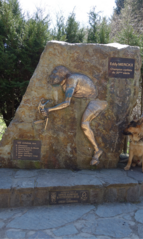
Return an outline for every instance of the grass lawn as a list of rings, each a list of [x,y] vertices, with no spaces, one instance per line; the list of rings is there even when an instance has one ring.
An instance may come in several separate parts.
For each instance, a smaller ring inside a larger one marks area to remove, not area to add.
[[[0,141],[2,138],[3,133],[4,134],[6,127],[6,126],[3,120],[2,116],[0,116]]]

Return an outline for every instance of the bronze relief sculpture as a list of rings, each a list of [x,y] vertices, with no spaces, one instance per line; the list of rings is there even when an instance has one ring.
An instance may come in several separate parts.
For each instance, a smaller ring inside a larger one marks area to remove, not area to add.
[[[95,86],[90,78],[85,75],[77,73],[71,73],[66,67],[62,66],[57,66],[53,71],[51,75],[50,76],[51,85],[54,85],[59,84],[62,86],[63,90],[65,93],[65,101],[53,107],[48,108],[42,107],[40,108],[40,112],[41,112],[43,116],[48,117],[49,112],[60,110],[65,108],[69,106],[72,98],[73,97],[90,99],[90,101],[86,108],[81,121],[81,127],[84,133],[94,148],[94,154],[90,163],[92,165],[98,164],[99,162],[99,158],[101,155],[103,151],[99,148],[95,140],[94,134],[90,126],[90,122],[99,115],[100,112],[104,110],[107,106],[107,102],[96,99],[98,94],[98,92]]]

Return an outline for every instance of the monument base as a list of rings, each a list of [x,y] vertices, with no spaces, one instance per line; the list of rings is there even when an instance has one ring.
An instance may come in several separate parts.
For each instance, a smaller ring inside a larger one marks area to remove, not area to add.
[[[71,204],[76,203],[81,204],[85,203],[95,204],[99,204],[105,202],[138,202],[142,200],[143,194],[143,179],[141,171],[141,168],[136,168],[127,172],[120,168],[116,169],[104,169],[95,171],[93,170],[83,170],[79,171],[63,170],[57,170],[47,169],[33,170],[11,169],[0,169],[0,207],[3,208],[13,207],[32,206],[38,206],[52,204],[56,205],[63,204]]]

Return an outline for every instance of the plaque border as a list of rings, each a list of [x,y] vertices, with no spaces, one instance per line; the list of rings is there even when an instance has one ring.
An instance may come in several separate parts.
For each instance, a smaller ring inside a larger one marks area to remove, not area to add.
[[[112,57],[114,56],[108,58],[108,77],[110,78],[114,78],[129,79],[134,79],[135,75],[135,66],[136,59],[134,58],[130,58],[116,57]],[[113,76],[110,70],[110,62],[112,58],[120,59],[124,59],[125,61],[125,59],[130,60],[132,60],[134,65],[134,67],[132,68],[133,70],[133,74],[132,72],[133,76],[123,75],[117,76],[116,73],[114,77],[114,74]]]
[[[37,139],[31,139],[33,140],[29,139],[19,139],[15,138],[17,139],[13,139],[12,148],[12,161],[20,161],[24,162],[22,161],[33,162],[41,162],[41,149],[42,145],[42,141]],[[19,140],[24,141],[39,141],[41,143],[40,148],[40,158],[39,156],[40,159],[36,160],[26,159],[16,159],[14,156],[14,141],[15,141],[17,140],[21,141]]]
[[[49,204],[52,205],[56,205],[71,204],[78,204],[76,203],[81,204],[86,204],[90,202],[90,191],[86,189],[87,190],[78,190],[73,189],[69,190],[53,190],[49,191]],[[71,192],[73,191],[78,192],[80,196],[79,200],[77,201],[79,202],[72,202],[58,203],[58,201],[56,197],[57,197],[57,193],[68,192],[66,193]],[[87,194],[87,201],[86,199],[84,203],[84,200],[82,200],[81,195],[81,193],[83,193],[86,192]],[[51,200],[51,194],[55,194],[55,201],[54,204]]]

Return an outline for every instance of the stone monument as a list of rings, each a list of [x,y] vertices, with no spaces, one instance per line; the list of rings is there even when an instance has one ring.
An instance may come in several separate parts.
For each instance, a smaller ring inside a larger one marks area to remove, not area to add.
[[[25,94],[20,105],[17,110],[14,118],[7,129],[0,144],[0,167],[7,167],[30,168],[51,168],[58,169],[62,168],[75,169],[104,168],[113,168],[117,166],[118,161],[123,145],[123,137],[122,132],[135,105],[138,93],[141,62],[140,52],[139,48],[115,43],[103,45],[99,44],[70,44],[63,42],[50,41],[41,56],[39,63],[30,81]]]

